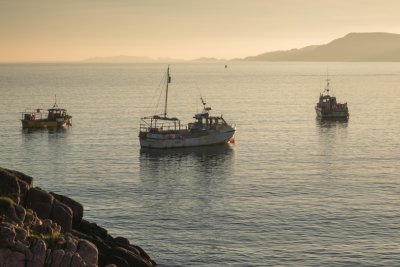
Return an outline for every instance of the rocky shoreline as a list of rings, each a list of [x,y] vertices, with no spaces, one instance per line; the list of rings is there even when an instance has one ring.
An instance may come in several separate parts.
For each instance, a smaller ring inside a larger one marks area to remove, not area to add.
[[[59,266],[72,267],[87,266],[150,267],[157,266],[156,262],[151,259],[145,251],[138,246],[130,244],[129,240],[123,237],[112,237],[106,230],[95,223],[91,223],[83,219],[84,208],[81,204],[71,198],[44,190],[38,187],[33,187],[33,178],[20,172],[0,167],[0,266],[21,266],[32,267],[47,266],[51,267]]]

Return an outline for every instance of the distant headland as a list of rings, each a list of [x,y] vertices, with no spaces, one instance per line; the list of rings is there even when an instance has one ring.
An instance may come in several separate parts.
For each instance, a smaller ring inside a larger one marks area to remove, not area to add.
[[[257,55],[243,58],[227,59],[222,59],[211,57],[202,57],[190,60],[186,60],[169,58],[159,58],[128,56],[100,57],[86,59],[82,62],[91,63],[126,63],[177,62],[209,62],[232,61],[294,61],[327,62],[331,61],[336,62],[400,62],[400,34],[380,32],[370,32],[368,33],[350,33],[340,38],[334,40],[326,44],[316,45],[312,45],[297,49],[272,51]]]
[[[254,56],[252,56],[240,59],[246,61],[322,61],[351,62],[395,62],[400,61],[400,34],[377,32],[371,33],[350,33],[341,38],[336,39],[326,44],[320,45],[313,45],[298,49],[294,49],[283,51],[277,51],[269,52]]]

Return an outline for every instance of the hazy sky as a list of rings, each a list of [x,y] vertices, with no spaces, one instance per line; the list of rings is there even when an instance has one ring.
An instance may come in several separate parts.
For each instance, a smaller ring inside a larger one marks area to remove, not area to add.
[[[85,58],[123,55],[132,56],[168,57],[172,58],[191,59],[202,57],[232,58],[249,56],[280,49],[298,48],[312,44],[323,44],[351,32],[373,32],[378,31],[400,33],[400,1],[396,0],[170,0],[0,0],[0,61],[27,61],[80,60]]]

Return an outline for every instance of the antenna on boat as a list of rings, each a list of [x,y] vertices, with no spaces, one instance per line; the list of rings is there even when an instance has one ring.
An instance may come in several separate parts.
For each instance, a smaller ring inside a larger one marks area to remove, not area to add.
[[[164,111],[164,118],[166,118],[167,114],[167,109],[168,93],[168,85],[171,81],[171,78],[169,72],[169,64],[167,70],[167,75],[166,90],[165,102]]]
[[[203,97],[202,99],[202,95],[200,98],[203,105],[203,109],[205,110],[206,102],[205,104]]]
[[[330,86],[330,82],[328,70],[327,71],[327,75],[326,82],[327,82],[325,90],[329,96]]]
[[[204,102],[204,100],[202,96],[200,98],[203,105],[203,113],[205,113],[211,110],[211,107],[206,107],[206,102]]]
[[[57,102],[56,93],[55,96],[55,102],[53,106],[53,108],[58,107]]]

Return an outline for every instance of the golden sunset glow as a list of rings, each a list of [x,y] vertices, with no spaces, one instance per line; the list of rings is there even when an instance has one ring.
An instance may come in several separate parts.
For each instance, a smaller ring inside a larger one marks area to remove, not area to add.
[[[303,47],[312,44],[322,44],[351,32],[385,32],[400,33],[400,17],[398,13],[400,2],[392,0],[382,2],[373,0],[360,1],[356,0],[342,1],[284,0],[276,1],[254,0],[250,1],[208,0],[199,1],[191,0],[148,1],[128,0],[105,0],[63,1],[41,0],[33,1],[11,0],[0,0],[0,62],[31,61],[75,61],[93,57],[130,56],[148,56],[154,58],[164,57],[182,59],[192,59],[202,57],[212,57],[229,59],[250,56],[270,51]]]

